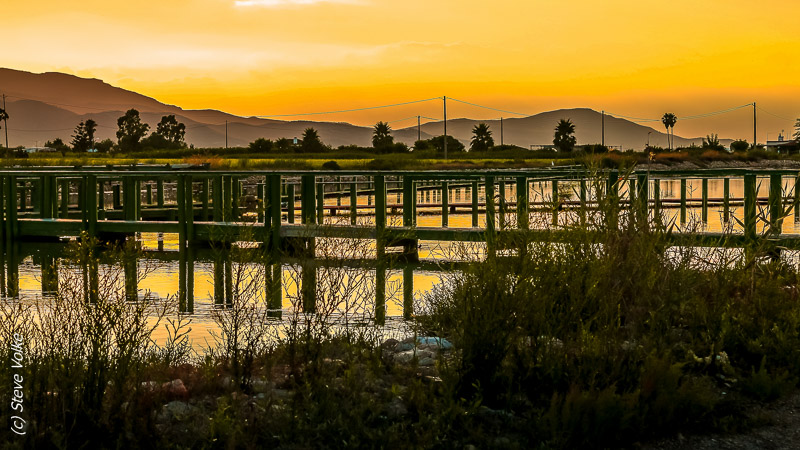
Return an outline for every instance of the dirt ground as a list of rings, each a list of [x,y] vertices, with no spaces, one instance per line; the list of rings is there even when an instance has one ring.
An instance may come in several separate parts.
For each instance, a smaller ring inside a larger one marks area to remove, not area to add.
[[[639,448],[647,450],[709,450],[713,449],[734,450],[779,450],[800,449],[800,393],[796,393],[791,396],[766,405],[756,405],[748,411],[747,415],[766,425],[753,428],[745,432],[736,434],[680,435],[643,445]]]

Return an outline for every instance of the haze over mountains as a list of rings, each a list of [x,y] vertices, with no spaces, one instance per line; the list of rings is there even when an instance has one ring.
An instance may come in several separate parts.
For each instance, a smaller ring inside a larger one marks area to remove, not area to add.
[[[10,69],[0,68],[0,92],[6,94],[6,109],[10,117],[8,121],[9,146],[33,146],[58,137],[69,143],[77,123],[91,118],[98,123],[96,139],[116,139],[117,119],[132,107],[139,110],[142,120],[150,125],[152,132],[163,115],[172,114],[186,125],[186,142],[197,147],[224,147],[226,140],[226,122],[228,147],[244,146],[258,138],[300,138],[305,128],[314,127],[324,142],[335,147],[342,145],[371,146],[372,128],[340,122],[288,121],[237,116],[214,110],[185,110],[177,106],[164,104],[152,98],[113,86],[96,79],[88,79],[60,73],[37,74]],[[578,108],[545,112],[528,117],[503,119],[503,143],[524,146],[552,144],[554,126],[561,119],[570,118],[575,125],[578,144],[592,144],[601,142],[601,113],[590,109]],[[642,150],[649,139],[651,144],[666,147],[667,139],[665,132],[623,119],[605,116],[605,141],[607,145],[627,149]],[[493,132],[496,144],[500,144],[500,121],[457,118],[447,121],[447,133],[468,145],[474,125],[485,121]],[[396,141],[412,144],[417,138],[417,126],[393,130]],[[443,133],[442,122],[429,122],[421,126],[420,134],[423,140]],[[675,145],[701,144],[702,138],[685,138],[675,135]]]

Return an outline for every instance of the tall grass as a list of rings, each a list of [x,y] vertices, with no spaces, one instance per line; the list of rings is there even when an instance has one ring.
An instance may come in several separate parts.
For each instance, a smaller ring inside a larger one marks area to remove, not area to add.
[[[449,246],[450,258],[472,262],[461,271],[450,273],[418,302],[409,326],[416,334],[443,337],[453,342],[455,351],[438,353],[435,367],[397,361],[395,343],[380,325],[385,306],[376,303],[375,247],[371,239],[300,236],[294,243],[300,254],[283,258],[281,308],[275,308],[274,257],[259,246],[239,244],[219,250],[230,260],[231,296],[211,313],[219,330],[208,348],[195,356],[186,338],[187,322],[173,299],[157,301],[142,293],[133,301],[125,295],[122,261],[138,252],[132,247],[114,249],[108,258],[98,259],[97,242],[86,239],[63,264],[74,266],[61,277],[57,297],[33,304],[12,299],[3,300],[0,339],[8,343],[15,332],[26,337],[26,403],[29,407],[29,435],[23,440],[1,437],[0,446],[113,447],[359,447],[600,448],[625,446],[673,432],[730,431],[749,426],[745,406],[754,400],[769,401],[793,391],[800,373],[800,310],[797,267],[766,245],[737,250],[670,245],[671,224],[662,218],[619,209],[615,199],[603,195],[603,179],[589,186],[599,207],[578,211],[571,222],[531,212],[530,223],[560,232],[552,241],[534,241],[518,235],[485,260],[473,246]],[[180,376],[188,390],[177,393],[161,385]],[[100,270],[96,293],[86,290],[95,283],[85,269],[93,264]],[[167,326],[167,342],[154,344],[154,329]],[[8,365],[3,365],[0,376],[9,379]],[[2,390],[0,400],[8,404],[8,390]],[[8,420],[8,408],[0,410],[0,419]],[[0,356],[8,359],[8,346],[1,347]],[[387,299],[398,286],[387,284]],[[150,270],[140,265],[138,277]]]

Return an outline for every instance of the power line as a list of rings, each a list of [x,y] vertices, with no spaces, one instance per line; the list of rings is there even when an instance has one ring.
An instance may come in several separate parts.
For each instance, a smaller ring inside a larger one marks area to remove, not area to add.
[[[403,121],[413,119],[421,118],[429,120],[439,120],[441,119],[429,117],[417,115],[414,116],[408,117],[407,118],[399,119],[387,122],[389,124]]]
[[[775,114],[762,108],[757,106],[757,109],[767,114],[783,120],[789,121],[793,121],[797,119],[795,119],[789,118]]]
[[[305,116],[314,115],[335,114],[340,113],[353,112],[376,109],[400,106],[442,99],[439,97],[425,99],[385,105],[341,110],[318,112],[314,112],[291,114],[258,115],[251,116],[253,117],[261,118],[276,117],[286,117]]]
[[[730,112],[747,107],[752,107],[754,103],[750,103],[738,106],[717,111],[690,116],[678,117],[678,119],[689,120],[709,117],[717,115],[724,114]]]
[[[461,100],[450,97],[448,99],[473,106],[490,110],[507,113],[523,116],[530,116],[533,114],[528,114],[511,111],[490,107],[482,105]]]

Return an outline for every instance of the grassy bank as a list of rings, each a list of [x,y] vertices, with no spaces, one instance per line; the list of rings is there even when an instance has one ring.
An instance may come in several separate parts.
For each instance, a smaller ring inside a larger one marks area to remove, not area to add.
[[[0,330],[1,342],[12,342],[15,333],[24,338],[24,368],[0,367],[0,378],[10,381],[15,373],[23,377],[26,436],[3,434],[0,447],[308,448],[312,447],[467,448],[600,448],[626,446],[678,432],[735,432],[757,424],[745,414],[752,402],[768,402],[794,391],[800,372],[800,311],[797,267],[762,247],[739,251],[666,246],[666,224],[614,209],[616,204],[600,199],[601,209],[588,212],[566,242],[515,242],[522,251],[506,252],[448,276],[415,305],[416,315],[408,324],[410,339],[391,339],[352,302],[375,297],[374,274],[367,268],[325,266],[318,271],[316,313],[307,312],[300,293],[290,293],[291,306],[278,321],[264,303],[270,295],[269,273],[233,264],[233,302],[213,314],[220,331],[209,347],[195,354],[185,339],[189,317],[178,313],[176,300],[128,302],[119,283],[121,267],[103,266],[95,302],[85,300],[81,271],[60,279],[56,299],[35,304],[4,300]],[[320,257],[357,260],[369,244],[331,241],[318,247]],[[97,244],[87,240],[66,263],[80,267],[93,263]],[[261,261],[258,248],[234,248],[237,260]],[[155,346],[153,331],[166,326],[168,338]],[[12,392],[3,387],[0,402],[10,405]],[[7,424],[14,412],[3,407],[0,417]],[[6,362],[14,355],[7,344],[0,351]],[[122,248],[116,258],[130,257],[135,248]],[[288,275],[298,280],[303,267],[293,267]],[[619,216],[619,226],[610,226],[609,218]],[[475,249],[463,247],[464,258]]]
[[[107,155],[68,153],[54,157],[53,154],[32,154],[26,158],[0,158],[1,166],[68,166],[154,164],[208,164],[213,169],[247,170],[268,169],[325,169],[334,168],[356,170],[364,169],[385,170],[413,169],[424,170],[513,168],[531,168],[555,165],[570,165],[579,164],[609,168],[625,168],[640,164],[656,164],[671,166],[689,163],[701,167],[714,163],[753,163],[765,160],[782,160],[795,161],[799,159],[798,155],[785,155],[759,150],[731,153],[722,151],[698,149],[684,149],[678,152],[661,152],[650,154],[639,152],[618,152],[587,154],[581,152],[559,153],[547,150],[531,151],[518,148],[499,151],[451,153],[446,161],[442,154],[431,150],[400,154],[376,154],[372,152],[348,150],[334,150],[323,153],[290,153],[284,154],[256,153],[244,148],[228,149],[201,149],[155,150],[124,154],[120,153]]]

